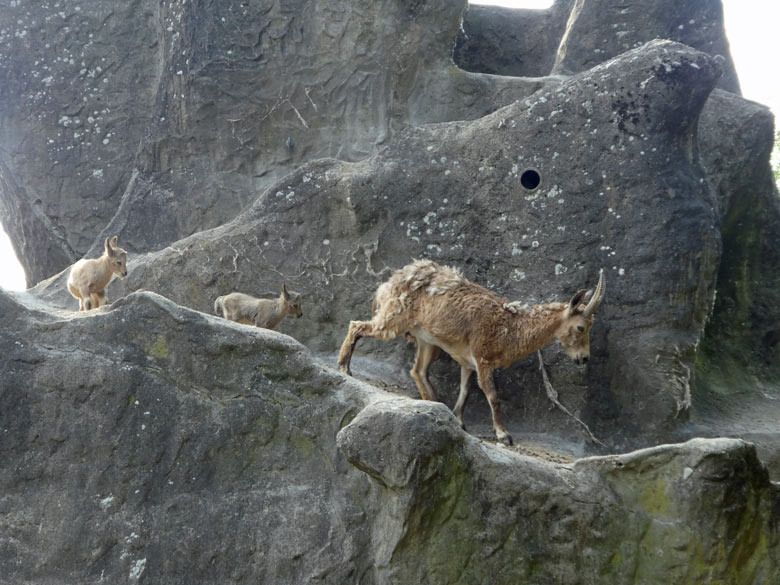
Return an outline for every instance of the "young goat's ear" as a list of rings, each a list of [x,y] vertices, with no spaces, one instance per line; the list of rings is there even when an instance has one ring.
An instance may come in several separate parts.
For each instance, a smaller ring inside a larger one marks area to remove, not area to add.
[[[112,257],[116,255],[112,246],[107,237],[104,243],[105,251],[108,256],[112,256]],[[111,241],[115,240],[115,236]]]
[[[571,299],[568,306],[567,311],[570,315],[571,314],[575,313],[582,302],[587,292],[587,291],[583,289],[577,292]]]
[[[281,293],[282,291],[282,296],[285,300],[289,300],[290,296],[289,295],[288,290],[286,286],[286,283],[283,283],[282,286]]]

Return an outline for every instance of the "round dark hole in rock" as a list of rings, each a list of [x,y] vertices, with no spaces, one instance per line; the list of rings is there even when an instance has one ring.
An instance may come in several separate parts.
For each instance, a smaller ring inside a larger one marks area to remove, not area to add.
[[[520,180],[521,184],[525,189],[530,190],[534,190],[539,186],[541,179],[540,175],[537,171],[532,169],[528,169],[521,174]]]

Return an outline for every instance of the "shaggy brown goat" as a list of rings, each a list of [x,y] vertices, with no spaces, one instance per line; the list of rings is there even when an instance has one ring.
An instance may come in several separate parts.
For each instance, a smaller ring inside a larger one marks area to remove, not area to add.
[[[463,411],[468,394],[468,382],[472,372],[477,371],[478,383],[491,407],[494,429],[498,440],[511,445],[513,440],[504,427],[492,374],[495,369],[503,368],[556,340],[560,342],[567,354],[581,364],[589,359],[589,333],[595,319],[594,313],[604,297],[605,287],[602,268],[596,290],[587,303],[583,305],[587,293],[582,289],[567,303],[552,303],[530,306],[502,299],[497,294],[469,281],[455,269],[426,260],[414,262],[395,272],[388,281],[379,286],[373,300],[374,315],[371,321],[352,321],[340,351],[338,364],[343,372],[350,374],[350,360],[357,342],[362,336],[388,340],[403,334],[412,335],[417,343],[415,363],[410,372],[423,399],[437,401],[437,395],[427,376],[428,367],[441,347],[461,365],[460,392],[453,411],[463,427]]]

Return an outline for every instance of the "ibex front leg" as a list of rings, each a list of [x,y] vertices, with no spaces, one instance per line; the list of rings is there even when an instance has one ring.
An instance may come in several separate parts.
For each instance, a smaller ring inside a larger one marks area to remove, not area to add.
[[[501,442],[507,445],[512,445],[513,441],[511,436],[504,427],[501,412],[501,407],[493,379],[493,369],[483,366],[477,368],[478,382],[479,386],[483,391],[489,403],[491,409],[494,429],[497,439]]]

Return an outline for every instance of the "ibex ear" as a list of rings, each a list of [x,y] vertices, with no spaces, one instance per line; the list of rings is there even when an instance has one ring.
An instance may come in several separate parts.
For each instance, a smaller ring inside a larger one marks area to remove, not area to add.
[[[290,296],[289,295],[288,290],[286,286],[286,283],[283,283],[282,286],[281,293],[282,291],[282,296],[285,300],[289,300]]]
[[[104,243],[105,251],[107,255],[112,257],[116,255],[110,243],[108,238],[107,237]]]
[[[571,315],[575,313],[582,302],[587,292],[587,291],[583,289],[577,292],[571,299],[567,308],[567,313]]]
[[[111,238],[110,243],[111,247],[113,248],[117,247],[118,237],[119,236],[115,235]]]

